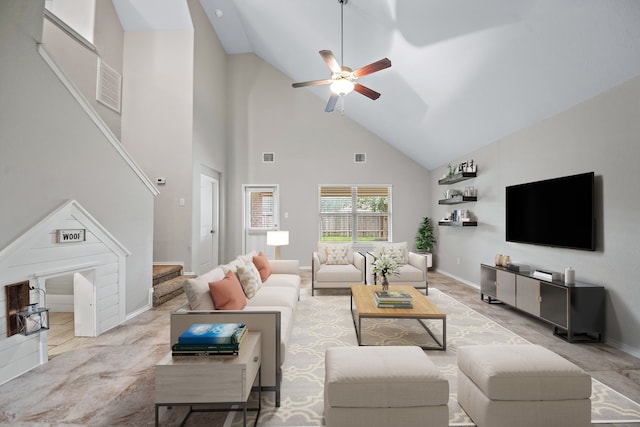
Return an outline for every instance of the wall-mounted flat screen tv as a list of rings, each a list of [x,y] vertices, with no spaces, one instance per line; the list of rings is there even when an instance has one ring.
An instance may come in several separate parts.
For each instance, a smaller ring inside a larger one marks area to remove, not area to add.
[[[595,250],[594,186],[594,172],[580,174],[510,186],[506,186],[506,241],[515,242],[584,250]]]

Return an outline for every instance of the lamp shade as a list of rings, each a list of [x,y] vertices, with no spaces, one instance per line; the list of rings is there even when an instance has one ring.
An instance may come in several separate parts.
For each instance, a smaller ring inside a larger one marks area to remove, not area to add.
[[[349,80],[344,79],[340,79],[333,82],[330,86],[332,92],[338,95],[346,95],[354,90],[354,83]]]
[[[289,244],[289,231],[267,231],[267,245],[272,246],[283,246]]]

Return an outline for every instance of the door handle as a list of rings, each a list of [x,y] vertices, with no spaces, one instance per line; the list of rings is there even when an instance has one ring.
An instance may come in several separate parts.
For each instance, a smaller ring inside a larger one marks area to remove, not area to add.
[[[210,230],[211,235],[212,234],[215,234],[215,230]]]

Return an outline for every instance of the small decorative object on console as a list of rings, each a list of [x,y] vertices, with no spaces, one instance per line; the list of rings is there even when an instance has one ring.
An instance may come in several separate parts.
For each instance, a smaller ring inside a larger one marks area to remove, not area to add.
[[[536,269],[533,273],[533,276],[540,279],[549,281],[560,280],[561,280],[561,274],[558,272],[554,272]]]
[[[568,267],[565,269],[565,273],[564,280],[565,284],[571,284],[571,285],[575,284],[575,271],[572,267]]]

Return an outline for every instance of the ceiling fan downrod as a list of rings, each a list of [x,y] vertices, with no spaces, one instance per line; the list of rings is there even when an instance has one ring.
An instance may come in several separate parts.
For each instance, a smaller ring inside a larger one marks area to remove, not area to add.
[[[344,5],[347,4],[348,0],[338,0],[338,1],[341,5],[341,64],[344,64]]]

